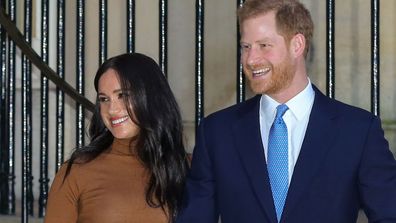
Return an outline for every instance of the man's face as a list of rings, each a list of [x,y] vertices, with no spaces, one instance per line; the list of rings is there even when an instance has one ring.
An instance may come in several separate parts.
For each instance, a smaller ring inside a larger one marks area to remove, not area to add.
[[[241,62],[247,79],[249,80],[251,88],[256,94],[266,94],[270,96],[281,93],[284,90],[291,84],[295,71],[292,58],[285,40],[277,31],[275,17],[275,12],[269,12],[246,20],[242,23],[241,30]]]

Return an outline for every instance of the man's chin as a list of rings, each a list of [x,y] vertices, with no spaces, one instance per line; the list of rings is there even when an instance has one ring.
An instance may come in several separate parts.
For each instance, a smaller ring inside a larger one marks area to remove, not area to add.
[[[260,85],[256,84],[257,85],[253,84],[250,84],[250,88],[254,94],[266,94],[267,90],[266,88]]]

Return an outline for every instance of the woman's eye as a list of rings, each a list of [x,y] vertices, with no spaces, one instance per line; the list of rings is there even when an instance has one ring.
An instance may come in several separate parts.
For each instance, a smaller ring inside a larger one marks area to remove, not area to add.
[[[101,102],[106,102],[109,100],[105,97],[98,97],[98,101]]]
[[[120,98],[124,98],[128,96],[128,94],[123,92],[119,93],[118,97]]]

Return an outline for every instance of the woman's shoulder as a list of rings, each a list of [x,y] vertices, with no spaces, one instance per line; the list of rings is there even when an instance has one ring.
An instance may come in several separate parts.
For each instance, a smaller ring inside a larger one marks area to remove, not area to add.
[[[95,161],[93,160],[90,162],[85,162],[81,160],[74,160],[73,163],[69,163],[72,161],[68,160],[61,165],[55,176],[54,181],[59,180],[57,181],[62,181],[62,184],[66,182],[69,184],[80,184],[84,183],[85,180],[87,180],[87,176],[90,174],[86,172],[88,171],[89,173],[89,166],[91,165],[90,163]]]
[[[75,178],[77,178],[87,174],[84,172],[89,171],[89,170],[92,165],[98,165],[97,162],[101,160],[101,155],[99,155],[99,156],[92,160],[88,161],[80,159],[78,159],[74,160],[70,165],[70,160],[65,161],[61,166],[57,174],[64,176]]]
[[[84,162],[77,160],[70,164],[70,160],[65,161],[61,166],[55,176],[51,188],[56,191],[67,191],[72,194],[75,198],[79,197],[79,194],[82,193],[91,180],[93,176],[92,172],[90,169],[91,163],[96,161],[95,159],[90,162]]]
[[[67,180],[68,183],[70,183],[74,181],[79,178],[79,173],[81,172],[80,168],[81,169],[80,165],[74,163],[69,166],[70,161],[69,160],[65,162],[64,162],[56,173],[54,180],[54,184],[55,182],[59,182],[60,185],[64,184]]]

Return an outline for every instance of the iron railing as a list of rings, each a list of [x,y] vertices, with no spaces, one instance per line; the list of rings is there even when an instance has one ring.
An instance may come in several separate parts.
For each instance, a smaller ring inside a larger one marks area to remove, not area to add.
[[[16,0],[5,0],[0,2],[0,20],[1,24],[0,35],[0,67],[1,71],[0,134],[0,213],[12,215],[16,213],[15,184],[15,140],[16,78],[16,45],[22,53],[22,120],[22,177],[21,222],[27,222],[29,217],[33,215],[33,194],[32,155],[32,121],[32,63],[41,71],[41,97],[40,164],[40,177],[39,181],[40,194],[38,200],[38,216],[43,218],[48,194],[49,178],[48,172],[49,152],[48,140],[49,106],[48,101],[49,82],[56,84],[56,172],[64,161],[65,93],[76,102],[76,146],[84,145],[84,110],[93,111],[94,105],[84,97],[85,73],[85,19],[86,13],[84,0],[77,0],[76,29],[77,34],[76,43],[76,89],[65,81],[65,27],[66,21],[65,0],[50,1],[46,0],[41,0],[41,51],[39,56],[30,45],[32,32],[32,0],[24,0],[24,34],[18,30],[16,24]],[[195,127],[204,116],[204,64],[205,0],[196,0],[195,11]],[[379,79],[380,75],[379,38],[379,0],[371,0],[371,47],[372,51],[371,64],[371,111],[376,115],[380,115],[380,90]],[[326,0],[327,24],[327,87],[326,91],[328,96],[335,97],[335,18],[335,0]],[[164,73],[167,74],[168,48],[168,0],[159,0],[159,64]],[[99,64],[107,58],[108,50],[108,0],[99,0]],[[132,0],[126,0],[126,52],[135,52],[135,27],[136,15],[135,10],[136,2]],[[236,103],[245,101],[245,82],[240,61],[240,53],[238,49],[236,60]],[[49,36],[50,32],[56,32],[56,72],[48,65],[49,47]],[[52,2],[57,4],[57,19],[56,30],[50,30],[49,23],[49,7]],[[236,0],[236,6],[240,6],[245,0]],[[239,48],[239,41],[240,37],[237,29],[237,49]]]

